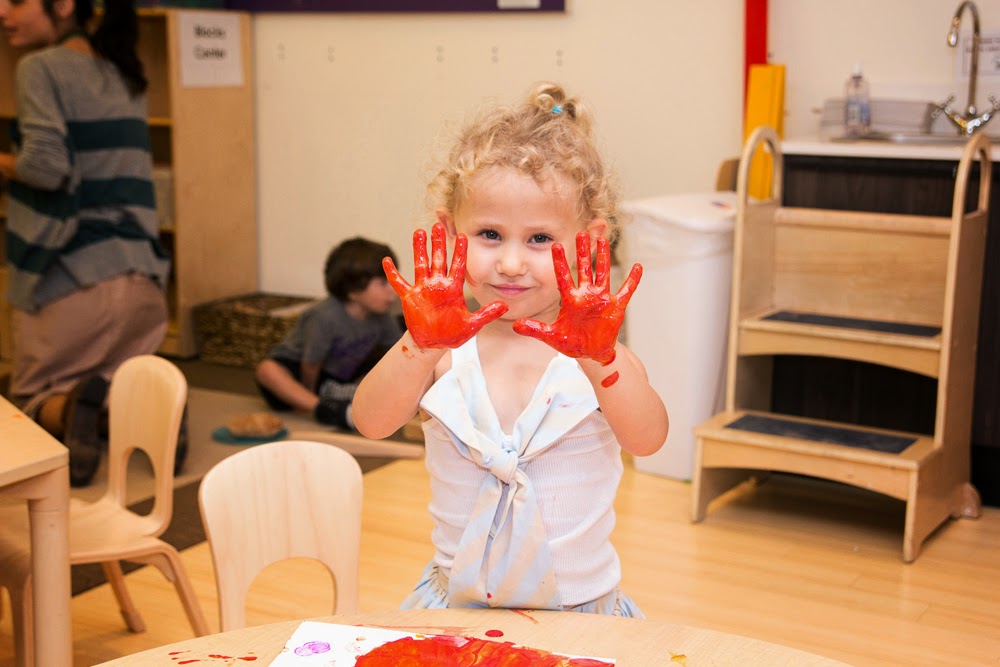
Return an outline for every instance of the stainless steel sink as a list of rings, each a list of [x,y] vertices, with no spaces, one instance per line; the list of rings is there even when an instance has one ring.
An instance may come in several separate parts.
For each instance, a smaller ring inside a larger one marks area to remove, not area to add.
[[[962,145],[966,143],[968,137],[964,135],[954,134],[902,133],[904,132],[891,133],[873,132],[859,138],[849,137],[840,137],[832,140],[836,142],[848,142],[871,141],[904,144]]]

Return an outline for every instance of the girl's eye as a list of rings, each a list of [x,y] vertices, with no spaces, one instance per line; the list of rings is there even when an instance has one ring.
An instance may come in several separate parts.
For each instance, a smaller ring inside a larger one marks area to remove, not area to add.
[[[549,235],[540,233],[532,236],[531,238],[531,242],[537,244],[544,244],[549,242],[553,239]]]
[[[487,229],[480,232],[480,236],[487,240],[500,240],[500,234],[494,230]]]

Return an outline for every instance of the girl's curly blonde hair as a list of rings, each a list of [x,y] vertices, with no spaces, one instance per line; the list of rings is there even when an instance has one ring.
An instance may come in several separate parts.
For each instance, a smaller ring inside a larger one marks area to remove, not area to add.
[[[501,106],[487,110],[461,131],[442,168],[428,185],[428,203],[432,212],[439,207],[453,212],[459,209],[469,193],[469,185],[475,176],[492,167],[512,168],[522,174],[529,175],[541,184],[559,176],[577,189],[577,210],[582,222],[603,217],[608,223],[607,237],[616,241],[620,229],[618,210],[619,189],[613,175],[609,173],[595,144],[590,112],[579,99],[567,96],[560,85],[543,81],[532,88],[525,102],[513,107]]]

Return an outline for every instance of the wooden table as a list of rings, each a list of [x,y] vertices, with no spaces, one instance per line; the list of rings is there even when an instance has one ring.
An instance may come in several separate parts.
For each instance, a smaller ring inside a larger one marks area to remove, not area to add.
[[[71,593],[68,536],[69,481],[68,476],[68,450],[43,429],[4,398],[0,396],[0,496],[27,500],[30,518],[34,616],[40,621],[34,625],[34,651],[37,665],[68,667],[72,665],[72,643],[70,605]]]
[[[570,655],[614,659],[617,667],[658,665],[696,667],[700,665],[769,665],[844,667],[843,663],[791,648],[723,632],[653,621],[643,621],[596,615],[543,611],[449,609],[443,610],[399,611],[343,614],[311,620],[348,625],[387,628],[408,632],[472,637],[503,642]],[[278,656],[300,622],[290,621],[242,629],[183,641],[103,663],[102,667],[117,667],[191,664],[200,667],[231,665],[267,665]],[[481,662],[481,667],[499,663]]]

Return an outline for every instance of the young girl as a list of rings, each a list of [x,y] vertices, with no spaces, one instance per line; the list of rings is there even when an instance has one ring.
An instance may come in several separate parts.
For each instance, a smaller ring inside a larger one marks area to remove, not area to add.
[[[553,609],[642,617],[634,602],[620,590],[620,561],[609,540],[615,522],[613,502],[623,469],[619,446],[637,457],[654,453],[665,442],[668,415],[636,356],[616,340],[627,302],[639,281],[642,267],[635,265],[618,294],[609,292],[610,238],[617,234],[615,193],[595,146],[586,107],[555,84],[540,84],[521,107],[496,109],[465,130],[429,190],[436,199],[430,265],[424,230],[414,232],[415,281],[411,286],[387,259],[385,270],[403,303],[407,332],[359,386],[354,402],[354,420],[362,435],[382,439],[397,430],[419,409],[425,417],[426,464],[431,476],[434,558],[403,608],[486,607]],[[464,281],[483,308],[470,314],[463,293]],[[579,285],[574,284],[564,248],[574,249]],[[455,244],[450,271],[446,265],[446,235]],[[592,272],[591,253],[598,255]]]
[[[15,77],[17,120],[13,134],[15,153],[0,153],[0,173],[8,182],[10,196],[6,248],[9,274],[8,299],[14,307],[15,351],[11,391],[16,402],[54,436],[63,438],[70,451],[70,481],[75,487],[89,482],[99,464],[99,420],[110,377],[119,364],[132,356],[156,352],[163,340],[169,320],[164,292],[170,264],[159,242],[146,111],[146,76],[137,54],[138,22],[133,0],[105,0],[100,18],[95,23],[93,0],[0,0],[0,23],[12,48],[30,50],[18,61]]]

